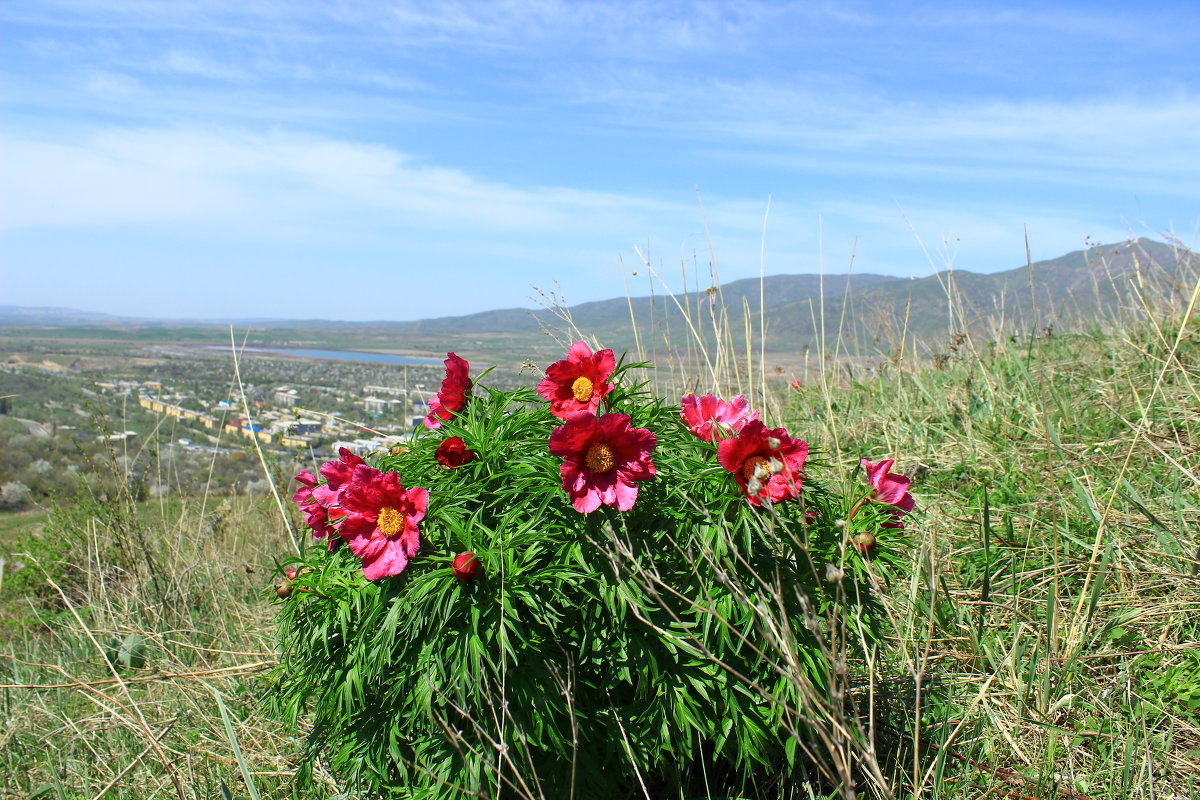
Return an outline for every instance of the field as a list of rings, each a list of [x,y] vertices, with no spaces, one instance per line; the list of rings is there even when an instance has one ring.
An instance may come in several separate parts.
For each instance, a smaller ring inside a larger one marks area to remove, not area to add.
[[[936,358],[909,356],[903,342],[868,371],[821,359],[799,385],[762,379],[756,401],[813,448],[813,458],[849,473],[860,458],[897,458],[896,470],[912,477],[917,506],[902,547],[903,574],[882,590],[889,621],[886,643],[869,663],[850,664],[856,700],[842,708],[846,728],[867,732],[846,739],[850,770],[815,770],[805,786],[763,787],[753,796],[1181,800],[1200,795],[1200,351],[1190,285],[1186,307],[1143,307],[1117,323],[1056,330],[1048,324],[1019,337],[950,332]],[[263,709],[279,657],[275,621],[277,564],[288,557],[304,525],[292,507],[281,512],[271,495],[227,495],[191,490],[144,499],[117,487],[28,512],[0,514],[0,552],[9,564],[0,584],[0,796],[18,798],[346,797],[319,764],[307,782],[294,781],[306,730],[287,727]],[[293,489],[286,475],[269,475],[285,502]],[[725,386],[737,384],[737,371],[727,359]]]

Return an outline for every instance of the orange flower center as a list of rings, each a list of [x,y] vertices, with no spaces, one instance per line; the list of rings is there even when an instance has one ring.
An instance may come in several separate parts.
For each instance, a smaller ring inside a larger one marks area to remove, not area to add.
[[[755,474],[758,469],[760,464],[769,469],[767,459],[761,456],[755,456],[744,462],[742,469],[742,473],[745,479],[749,480],[755,477]]]
[[[576,378],[572,385],[572,393],[575,399],[581,403],[589,402],[592,398],[594,387],[593,382],[587,377],[581,376]]]
[[[405,514],[400,510],[390,507],[385,507],[380,510],[378,517],[378,528],[385,536],[392,537],[402,532],[404,528],[405,518]]]
[[[587,452],[585,460],[587,466],[592,472],[603,473],[609,471],[615,466],[615,460],[613,451],[608,445],[602,442],[596,442],[591,445]]]

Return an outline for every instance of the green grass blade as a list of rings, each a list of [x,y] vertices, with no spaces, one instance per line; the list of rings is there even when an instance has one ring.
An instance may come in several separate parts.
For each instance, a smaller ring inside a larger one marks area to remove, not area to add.
[[[237,740],[232,724],[231,717],[227,707],[223,701],[219,692],[214,689],[213,694],[219,709],[227,740],[236,760],[251,800],[260,800],[254,781]]]

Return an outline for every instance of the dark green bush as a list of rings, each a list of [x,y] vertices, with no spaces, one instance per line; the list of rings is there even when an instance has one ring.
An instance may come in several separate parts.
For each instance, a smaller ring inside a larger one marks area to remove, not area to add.
[[[871,589],[899,532],[882,527],[892,515],[871,503],[847,524],[841,520],[869,490],[860,482],[846,499],[830,494],[808,472],[800,497],[755,508],[716,458],[717,446],[691,436],[678,411],[635,388],[621,389],[619,367],[606,408],[655,433],[654,479],[640,482],[636,505],[624,513],[607,506],[585,515],[571,506],[547,441],[560,422],[534,392],[480,390],[441,430],[416,437],[407,453],[380,458],[374,466],[400,474],[404,486],[429,489],[428,511],[420,527],[421,550],[401,575],[368,582],[348,546],[327,551],[323,540],[308,549],[295,579],[281,583],[280,629],[283,657],[272,701],[279,712],[310,725],[305,758],[321,762],[349,787],[383,798],[536,797],[619,798],[646,791],[652,797],[742,796],[774,784],[774,797],[790,796],[789,780],[817,772],[814,697],[824,698],[845,668],[830,657],[830,611],[835,605],[864,623],[868,638],[879,615]],[[435,450],[449,436],[460,436],[476,458],[454,470],[437,463]],[[456,580],[452,560],[462,552],[475,552],[483,570],[473,582]],[[879,538],[869,560],[858,555],[850,539],[864,530]]]

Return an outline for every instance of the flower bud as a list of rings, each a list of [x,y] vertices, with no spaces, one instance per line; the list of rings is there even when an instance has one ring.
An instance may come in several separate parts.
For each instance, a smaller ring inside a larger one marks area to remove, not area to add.
[[[453,570],[455,578],[461,582],[466,583],[473,582],[478,576],[481,571],[481,563],[473,552],[464,552],[456,556],[453,561]]]
[[[292,590],[288,581],[281,581],[276,584],[276,589],[277,595],[281,598],[286,598],[290,596]]]
[[[777,450],[782,446],[782,441],[778,437],[770,436],[772,437],[767,437],[766,441],[769,447],[773,450]]]
[[[876,545],[876,538],[873,534],[864,531],[857,534],[853,537],[853,542],[854,546],[859,553],[863,555],[868,555],[873,551]]]

